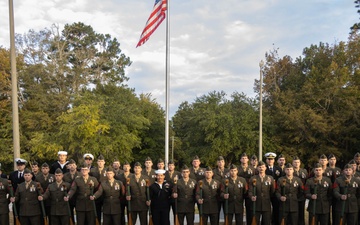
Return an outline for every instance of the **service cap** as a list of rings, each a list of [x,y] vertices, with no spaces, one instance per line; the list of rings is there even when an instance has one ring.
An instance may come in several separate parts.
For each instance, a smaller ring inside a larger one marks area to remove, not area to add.
[[[93,160],[94,158],[94,156],[90,153],[85,153],[83,156],[84,159],[89,159]]]

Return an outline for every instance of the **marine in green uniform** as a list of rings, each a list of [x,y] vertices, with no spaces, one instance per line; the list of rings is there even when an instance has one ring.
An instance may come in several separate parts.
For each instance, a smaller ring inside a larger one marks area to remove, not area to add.
[[[228,220],[231,225],[235,214],[235,219],[236,225],[243,225],[243,216],[244,210],[243,206],[244,202],[244,197],[247,195],[248,187],[247,181],[243,178],[238,176],[238,170],[236,165],[230,165],[230,177],[224,180],[223,181],[223,186],[222,190],[221,195],[223,199],[228,201]],[[226,191],[227,188],[227,193]]]
[[[139,216],[140,224],[143,225],[147,225],[147,218],[148,206],[146,202],[147,201],[146,190],[146,184],[147,186],[146,180],[150,179],[146,175],[142,174],[142,168],[140,163],[136,162],[134,165],[134,175],[130,177],[130,181],[129,185],[130,187],[130,195],[126,194],[126,198],[128,202],[129,200],[131,204],[131,214],[133,222],[133,224],[136,224],[137,216]]]
[[[65,196],[65,200],[71,199],[72,197],[76,196],[76,207],[75,205],[77,224],[80,225],[95,225],[95,220],[94,209],[92,200],[90,199],[91,193],[91,188],[95,192],[99,185],[99,184],[96,178],[89,175],[89,168],[87,163],[84,163],[81,168],[81,176],[75,178],[72,184],[67,198]]]
[[[103,225],[121,225],[121,199],[125,194],[125,188],[122,182],[114,179],[115,174],[113,168],[109,167],[106,171],[106,176],[108,180],[101,182],[100,186],[98,190],[94,195],[89,198],[93,199],[93,200],[103,196]]]
[[[178,217],[180,225],[184,224],[185,217],[186,219],[186,224],[190,225],[194,225],[194,218],[195,206],[194,208],[195,200],[195,191],[196,185],[197,183],[195,179],[190,178],[190,171],[189,169],[185,164],[182,168],[182,178],[177,181],[176,189],[173,194],[173,198],[177,198],[177,209]]]
[[[309,225],[315,215],[315,224],[327,225],[331,222],[329,220],[330,206],[332,199],[332,183],[329,177],[323,177],[323,169],[321,164],[317,163],[314,167],[314,176],[306,181],[305,188],[304,187],[306,199],[309,199],[309,204],[307,210],[309,213]]]
[[[37,225],[41,224],[41,213],[40,204],[38,200],[38,194],[37,187],[38,183],[32,180],[32,174],[30,170],[26,169],[25,168],[23,177],[25,181],[19,184],[16,190],[15,197],[12,197],[11,200],[12,202],[16,201],[16,202],[20,207],[19,218],[20,216],[20,223],[23,225]]]
[[[308,177],[308,173],[306,169],[302,168],[301,167],[301,161],[299,157],[295,156],[293,158],[292,164],[294,168],[294,176],[299,177],[301,180],[303,184],[305,184]],[[298,199],[299,203],[299,225],[305,225],[305,202],[306,200],[304,195],[298,197],[300,198]]]
[[[333,194],[337,201],[335,211],[336,211],[336,215],[335,219],[334,224],[340,224],[340,220],[343,219],[343,224],[352,225],[357,224],[357,220],[358,208],[357,198],[359,198],[360,189],[359,188],[359,182],[353,175],[353,169],[351,165],[347,164],[344,168],[343,175],[339,177],[335,180]],[[344,212],[343,218],[341,217]]]
[[[218,203],[220,196],[221,186],[220,182],[212,178],[213,176],[213,172],[211,168],[212,167],[207,167],[205,173],[205,178],[199,181],[197,187],[196,191],[196,195],[197,203],[201,205],[202,205],[203,212],[202,217],[204,224],[207,224],[208,219],[210,218],[210,224],[213,225],[217,225],[219,221],[219,216]],[[200,182],[202,182],[202,199],[200,196]]]
[[[249,187],[248,194],[253,204],[255,204],[256,211],[255,214],[257,224],[260,224],[260,217],[263,224],[271,225],[271,213],[272,215],[271,206],[271,196],[273,196],[275,192],[275,186],[276,186],[273,176],[265,174],[266,169],[265,162],[259,161],[257,169],[259,174],[251,177],[249,181]],[[254,193],[254,188],[255,190],[256,193]]]
[[[279,207],[280,205],[279,212],[280,213],[279,220],[279,225],[284,218],[287,224],[298,225],[299,206],[298,203],[300,197],[304,194],[303,190],[303,184],[300,178],[293,175],[294,171],[292,164],[289,163],[285,165],[284,170],[286,175],[278,179],[277,184],[276,192],[276,196],[279,200]]]
[[[70,217],[67,206],[67,202],[63,198],[67,196],[67,192],[70,188],[70,184],[66,182],[63,181],[63,171],[59,168],[57,168],[55,172],[55,181],[48,185],[48,186],[45,192],[42,196],[38,196],[40,201],[45,200],[49,200],[50,204],[50,211],[49,218],[50,216],[51,225],[68,225]]]

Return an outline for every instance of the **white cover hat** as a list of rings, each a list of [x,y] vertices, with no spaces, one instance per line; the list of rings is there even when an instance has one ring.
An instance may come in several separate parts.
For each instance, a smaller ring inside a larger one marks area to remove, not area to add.
[[[58,155],[66,155],[69,154],[65,151],[58,151]]]
[[[154,172],[157,174],[165,174],[166,172],[166,171],[162,169],[159,169]]]
[[[87,153],[83,155],[84,160],[86,157],[90,157],[93,161],[94,157],[92,154],[88,153]]]

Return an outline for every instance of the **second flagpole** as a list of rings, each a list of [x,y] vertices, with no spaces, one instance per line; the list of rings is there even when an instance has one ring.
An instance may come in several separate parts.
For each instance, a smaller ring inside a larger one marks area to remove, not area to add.
[[[170,94],[170,39],[169,41],[170,33],[170,0],[164,0],[162,1],[166,1],[167,5],[166,26],[166,69],[165,73],[166,77],[165,82],[165,89],[166,87],[165,94],[166,94],[165,99],[165,112],[166,116],[165,121],[165,162],[166,170],[168,166],[169,154],[169,114]]]

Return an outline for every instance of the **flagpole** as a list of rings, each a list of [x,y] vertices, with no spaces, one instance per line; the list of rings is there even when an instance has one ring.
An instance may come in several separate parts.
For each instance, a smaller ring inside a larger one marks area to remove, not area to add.
[[[166,91],[165,101],[166,99],[165,108],[166,117],[165,120],[165,162],[166,170],[168,166],[169,154],[169,112],[170,92],[170,45],[169,41],[170,33],[170,0],[167,0],[167,5],[166,26],[166,77],[165,81]]]
[[[15,38],[14,23],[13,0],[9,0],[9,12],[10,34],[10,49],[11,71],[11,76],[12,98],[12,109],[13,131],[13,143],[14,165],[14,169],[16,169],[16,165],[15,158],[19,158],[20,156],[20,148],[19,127],[18,104],[17,81],[16,61],[15,46]]]
[[[259,102],[259,161],[262,161],[262,142],[262,107],[262,93],[263,79],[263,75],[262,71],[264,64],[265,63],[261,60],[259,64],[260,70],[260,82],[259,89],[260,87]]]

